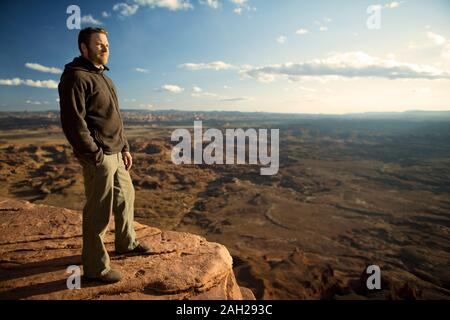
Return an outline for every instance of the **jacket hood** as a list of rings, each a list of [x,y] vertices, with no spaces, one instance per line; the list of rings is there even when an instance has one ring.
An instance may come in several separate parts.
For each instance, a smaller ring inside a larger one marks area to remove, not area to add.
[[[64,72],[71,70],[80,70],[88,72],[96,73],[100,73],[104,71],[103,70],[99,68],[96,67],[91,61],[81,56],[74,58],[73,61],[65,65],[65,69]],[[104,65],[104,70],[109,70],[109,68],[108,67]]]

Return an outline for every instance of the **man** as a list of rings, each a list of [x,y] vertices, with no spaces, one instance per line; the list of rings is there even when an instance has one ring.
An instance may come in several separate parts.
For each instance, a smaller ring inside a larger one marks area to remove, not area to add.
[[[132,158],[125,135],[115,87],[111,79],[104,74],[109,55],[109,46],[106,29],[97,28],[86,28],[80,31],[78,38],[78,45],[81,55],[66,65],[59,84],[60,112],[63,131],[82,167],[83,172],[86,201],[83,211],[83,237],[82,260],[85,279],[98,280],[109,283],[118,282],[122,277],[119,271],[111,268],[109,256],[102,240],[107,228],[111,213],[114,212],[115,224],[115,248],[117,253],[149,254],[149,248],[137,241],[133,225],[134,215],[134,189],[129,172],[132,165]]]

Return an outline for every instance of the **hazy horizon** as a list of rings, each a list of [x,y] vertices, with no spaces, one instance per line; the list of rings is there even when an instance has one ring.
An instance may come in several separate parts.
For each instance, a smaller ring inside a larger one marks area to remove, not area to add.
[[[229,110],[214,110],[198,109],[186,110],[174,108],[160,109],[153,109],[135,108],[129,107],[131,108],[122,108],[122,112],[139,112],[158,113],[169,112],[202,113],[236,113],[251,114],[256,113],[278,115],[289,115],[323,116],[325,117],[336,116],[340,117],[365,115],[370,116],[384,115],[399,116],[412,114],[416,116],[427,115],[438,115],[445,114],[450,116],[450,110],[423,110],[413,109],[402,111],[375,111],[340,113],[310,113],[304,112],[306,113],[297,112],[297,113],[277,111],[257,111],[259,110],[251,111]],[[28,113],[51,112],[60,112],[59,108],[27,109],[3,110],[0,107],[0,113]]]

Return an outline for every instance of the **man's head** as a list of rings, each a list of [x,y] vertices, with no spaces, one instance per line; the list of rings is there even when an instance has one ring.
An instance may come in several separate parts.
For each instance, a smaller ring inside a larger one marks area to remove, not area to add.
[[[88,27],[79,31],[78,42],[79,49],[83,57],[89,59],[93,64],[97,66],[102,65],[106,65],[108,61],[109,55],[109,45],[107,37],[108,33],[105,29]]]

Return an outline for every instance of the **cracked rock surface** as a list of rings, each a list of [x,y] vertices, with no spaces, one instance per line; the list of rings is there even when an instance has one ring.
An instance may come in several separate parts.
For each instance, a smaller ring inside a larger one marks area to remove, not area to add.
[[[81,277],[81,289],[68,290],[67,279],[71,274],[67,272],[67,268],[72,265],[81,266],[81,213],[76,211],[4,198],[0,198],[0,299],[192,299],[254,299],[254,295],[249,289],[238,286],[232,267],[232,259],[226,247],[220,244],[206,241],[203,237],[184,232],[166,231],[136,223],[135,228],[139,241],[148,245],[152,251],[149,256],[137,256],[115,255],[114,250],[114,222],[111,218],[110,228],[104,240],[111,258],[111,266],[120,270],[123,275],[123,280],[115,284],[105,284],[98,282],[85,282]]]

